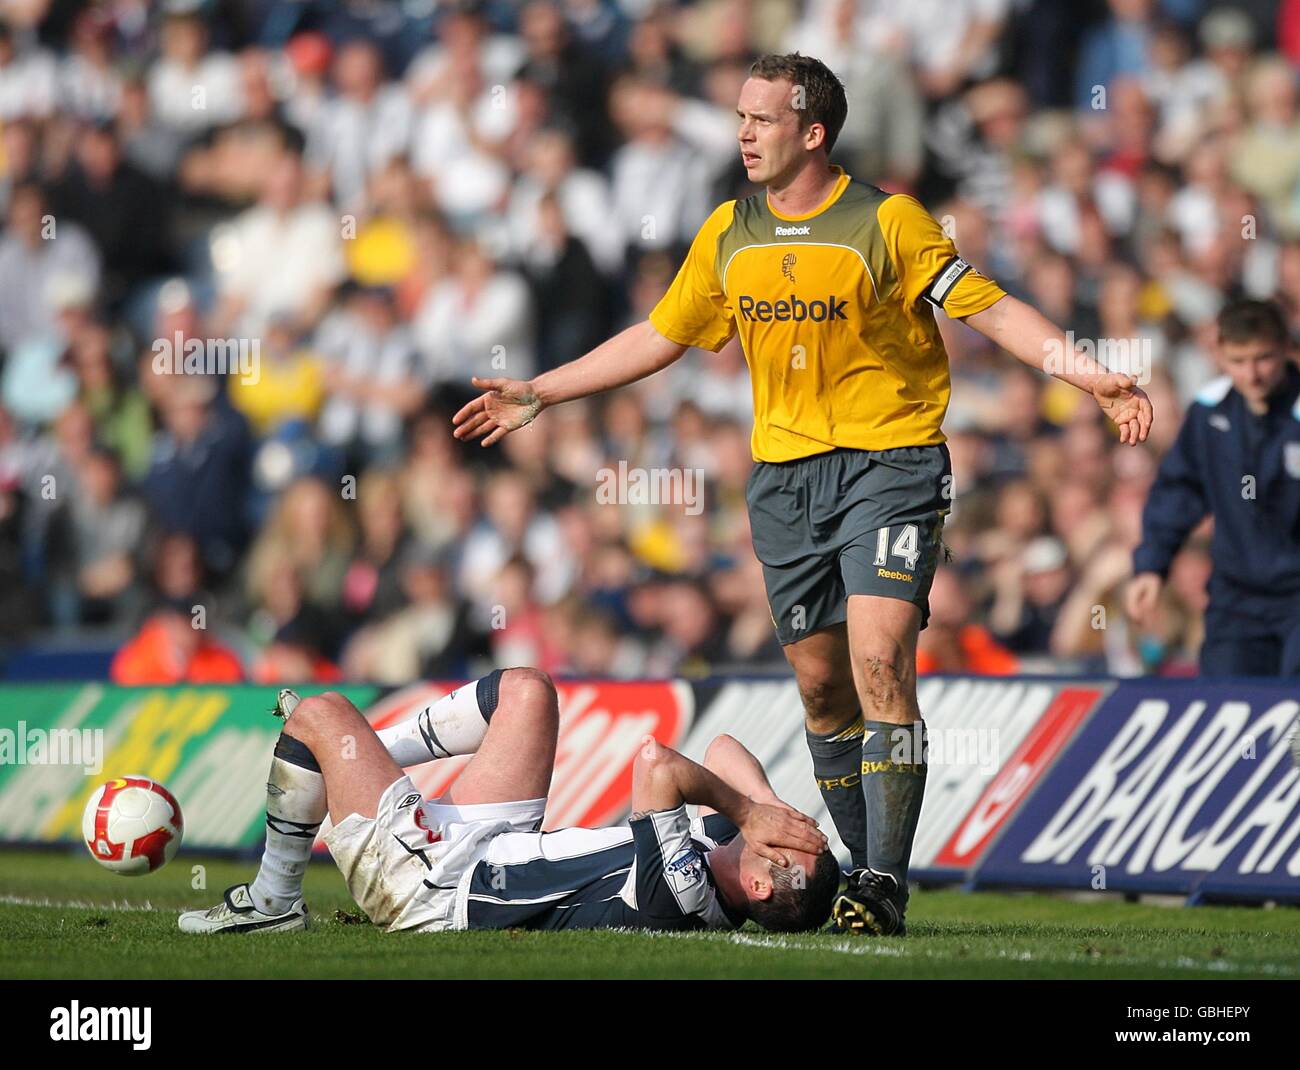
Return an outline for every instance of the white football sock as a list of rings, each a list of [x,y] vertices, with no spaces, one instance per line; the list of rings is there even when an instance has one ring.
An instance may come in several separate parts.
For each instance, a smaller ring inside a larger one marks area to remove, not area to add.
[[[257,876],[250,885],[250,894],[257,909],[268,914],[284,914],[301,895],[303,880],[317,833],[328,811],[324,779],[310,750],[296,738],[282,734],[277,742],[267,785],[266,845]]]
[[[471,684],[465,685],[436,701],[421,708],[415,716],[378,732],[378,736],[396,763],[404,768],[455,755],[466,755],[476,753],[486,734],[490,718],[495,709],[500,671]]]

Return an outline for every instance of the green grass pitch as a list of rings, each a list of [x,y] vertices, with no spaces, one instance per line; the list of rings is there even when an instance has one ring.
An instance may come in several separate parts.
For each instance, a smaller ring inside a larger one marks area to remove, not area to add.
[[[127,880],[101,869],[82,853],[0,850],[0,977],[9,978],[840,978],[1093,978],[1300,977],[1300,910],[1292,908],[1164,907],[1103,898],[1081,901],[1043,895],[917,891],[908,910],[909,935],[902,939],[847,938],[828,934],[769,935],[751,926],[736,934],[653,934],[629,932],[384,934],[370,926],[351,903],[337,870],[326,861],[311,866],[306,887],[314,925],[309,933],[205,937],[182,936],[174,919],[180,909],[211,906],[226,886],[250,878],[251,863],[181,855],[157,875]],[[192,888],[201,875],[207,888]]]

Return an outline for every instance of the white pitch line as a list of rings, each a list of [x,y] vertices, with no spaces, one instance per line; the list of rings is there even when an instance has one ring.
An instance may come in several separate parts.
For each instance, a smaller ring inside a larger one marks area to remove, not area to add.
[[[840,941],[816,940],[780,935],[763,936],[743,933],[715,934],[692,932],[662,932],[626,930],[640,935],[698,942],[720,942],[762,949],[904,958],[947,960],[950,955],[913,943],[884,942],[872,937],[848,938]],[[1201,970],[1218,973],[1258,973],[1295,977],[1298,971],[1295,966],[1272,963],[1233,963],[1218,959],[1201,962],[1185,955],[1174,960],[1145,963],[1126,963],[1122,960],[1074,954],[1037,954],[1029,950],[1000,949],[993,957],[1022,962],[1040,961],[1084,966],[1117,965],[1145,966],[1152,969]]]
[[[40,899],[9,895],[0,895],[0,904],[9,905],[62,909],[86,909],[123,912],[151,911],[155,908],[147,900],[141,905],[133,904],[125,900],[120,902],[114,901],[107,904],[76,900],[53,900],[48,898]]]
[[[743,933],[734,933],[728,938],[728,942],[744,946],[802,951],[827,951],[840,954],[859,955],[867,955],[879,957],[903,957],[909,953],[906,949],[895,944],[857,942],[853,944],[827,941],[812,943],[796,940],[786,936],[777,936],[765,938]]]

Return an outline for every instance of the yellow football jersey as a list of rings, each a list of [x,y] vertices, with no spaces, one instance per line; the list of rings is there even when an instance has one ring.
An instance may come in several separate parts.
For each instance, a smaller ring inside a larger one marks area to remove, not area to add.
[[[943,443],[941,426],[950,396],[948,358],[935,322],[933,306],[959,318],[987,309],[1006,293],[963,260],[936,220],[914,199],[858,182],[837,168],[840,174],[829,198],[813,212],[792,217],[772,209],[764,193],[718,206],[699,231],[672,285],[648,317],[659,333],[680,344],[718,351],[737,331],[750,369],[755,419],[751,448],[756,461],[781,462],[842,448],[877,450]]]

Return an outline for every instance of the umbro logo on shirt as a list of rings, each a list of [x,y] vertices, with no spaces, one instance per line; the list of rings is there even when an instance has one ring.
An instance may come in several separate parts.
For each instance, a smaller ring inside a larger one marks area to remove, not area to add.
[[[775,226],[775,235],[779,237],[794,236],[806,236],[810,235],[810,226]]]
[[[1217,413],[1210,416],[1208,420],[1209,425],[1218,430],[1226,432],[1230,430],[1231,425],[1229,419],[1225,416]]]

